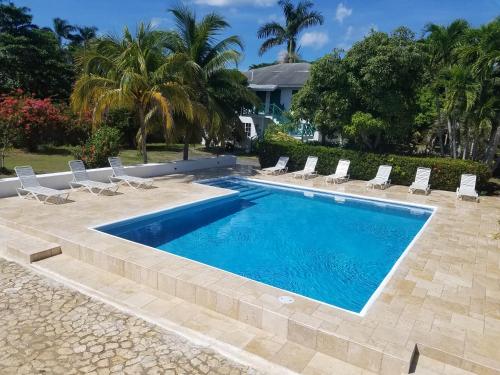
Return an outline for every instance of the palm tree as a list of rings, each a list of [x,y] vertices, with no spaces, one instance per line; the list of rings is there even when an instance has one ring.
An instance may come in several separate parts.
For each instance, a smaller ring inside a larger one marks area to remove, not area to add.
[[[290,0],[279,0],[278,3],[281,7],[285,18],[285,24],[283,25],[277,22],[270,22],[265,24],[260,27],[257,33],[258,38],[262,39],[266,39],[261,46],[259,50],[259,55],[263,55],[267,51],[273,47],[281,45],[286,43],[287,47],[285,62],[292,63],[298,61],[298,49],[297,42],[300,32],[308,27],[318,25],[322,25],[324,21],[323,17],[319,12],[311,10],[313,3],[307,0],[301,0],[295,8],[293,4]]]
[[[97,35],[97,27],[79,26],[76,27],[77,32],[78,33],[69,35],[69,39],[71,40],[73,44],[82,45],[86,48],[91,40],[95,39]]]
[[[246,86],[246,81],[243,75],[238,71],[230,69],[230,65],[238,62],[241,56],[242,43],[239,37],[234,35],[221,39],[216,39],[229,25],[224,18],[215,13],[210,13],[198,21],[194,12],[185,6],[179,6],[169,10],[174,16],[177,28],[175,31],[170,32],[166,46],[172,52],[183,56],[188,60],[183,73],[183,82],[190,87],[190,97],[193,110],[194,121],[181,116],[177,123],[183,126],[183,137],[184,143],[183,158],[187,161],[190,141],[195,132],[202,131],[206,134],[225,134],[224,129],[236,113],[235,103],[241,98],[256,100],[254,95]],[[227,93],[231,93],[232,101],[227,100]]]
[[[466,20],[459,19],[454,21],[450,25],[446,26],[432,24],[428,24],[425,28],[424,32],[428,35],[427,40],[431,57],[431,66],[437,67],[437,69],[444,67],[449,67],[454,61],[456,57],[455,50],[466,35],[469,25]]]
[[[470,25],[464,20],[454,20],[450,25],[446,26],[432,24],[428,24],[425,29],[427,36],[426,44],[430,57],[430,71],[434,72],[437,84],[435,88],[436,90],[435,95],[437,102],[439,102],[442,93],[440,92],[446,84],[447,78],[441,79],[443,76],[448,78],[451,66],[457,59],[456,49],[464,39]],[[455,118],[450,117],[450,112],[445,112],[446,115],[439,114],[438,119],[445,119],[447,128],[450,146],[450,153],[453,158],[457,158],[457,122]],[[442,103],[438,103],[436,108],[442,108]]]
[[[63,38],[64,39],[70,39],[72,35],[71,33],[75,31],[76,27],[69,24],[66,20],[59,18],[54,18],[53,21],[53,30],[57,37],[59,43],[61,46]]]
[[[489,130],[489,135],[485,152],[484,161],[491,166],[500,142],[500,17],[498,17],[488,24],[483,26],[478,30],[474,30],[470,39],[470,43],[459,46],[457,54],[459,55],[461,64],[471,67],[471,71],[474,78],[480,82],[481,86],[481,94],[479,97],[477,108],[478,116],[478,120],[481,127]]]
[[[72,108],[77,111],[93,110],[93,120],[96,125],[101,123],[108,110],[119,108],[128,109],[135,114],[139,131],[139,140],[144,163],[148,163],[146,144],[147,130],[156,123],[161,123],[168,132],[173,129],[173,113],[181,113],[188,119],[192,119],[192,109],[187,93],[177,79],[177,69],[186,63],[185,59],[175,54],[168,56],[164,56],[165,33],[155,31],[141,23],[135,35],[125,28],[122,39],[109,36],[99,40],[91,48],[84,51],[77,61],[82,73],[75,84],[71,99]]]

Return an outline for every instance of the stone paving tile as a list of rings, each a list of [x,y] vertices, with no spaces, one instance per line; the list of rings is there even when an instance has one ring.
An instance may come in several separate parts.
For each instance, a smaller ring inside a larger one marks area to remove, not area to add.
[[[44,278],[16,264],[0,258],[0,374],[109,374],[207,374],[216,375],[259,374],[255,370],[235,363],[207,348],[194,345],[176,335],[152,325],[136,317],[131,316],[53,281]]]

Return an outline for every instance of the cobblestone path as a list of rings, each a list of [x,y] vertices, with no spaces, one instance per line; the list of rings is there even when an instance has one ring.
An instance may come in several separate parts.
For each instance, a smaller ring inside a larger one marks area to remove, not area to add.
[[[206,348],[197,346],[176,335],[116,309],[53,281],[40,276],[16,264],[0,258],[0,374],[110,374],[227,374],[258,374],[255,370],[237,364]]]

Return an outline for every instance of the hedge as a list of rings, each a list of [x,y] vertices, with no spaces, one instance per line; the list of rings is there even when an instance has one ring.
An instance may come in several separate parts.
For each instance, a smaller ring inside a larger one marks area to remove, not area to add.
[[[265,141],[259,144],[259,161],[263,168],[275,165],[280,156],[286,156],[290,158],[288,165],[289,171],[302,170],[308,155],[318,156],[317,172],[322,175],[327,175],[333,173],[340,159],[347,159],[351,161],[349,171],[351,179],[370,180],[375,176],[379,166],[383,164],[392,165],[391,183],[409,186],[413,181],[418,167],[427,167],[432,169],[430,183],[432,189],[455,191],[460,181],[461,174],[466,173],[476,174],[478,178],[477,187],[480,191],[486,184],[491,175],[489,168],[482,163],[466,160],[431,157],[416,157],[386,154],[377,154],[333,147],[328,147],[303,143],[269,141]]]

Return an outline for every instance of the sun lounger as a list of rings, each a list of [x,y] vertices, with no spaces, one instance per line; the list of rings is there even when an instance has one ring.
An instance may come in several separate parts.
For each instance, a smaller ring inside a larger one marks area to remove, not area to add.
[[[479,196],[476,190],[475,191],[476,179],[476,175],[470,174],[462,174],[461,177],[460,187],[456,190],[457,199],[462,198],[465,196],[474,198],[477,201],[479,201]]]
[[[146,187],[151,187],[154,183],[153,179],[149,179],[131,176],[126,173],[121,161],[120,157],[111,157],[107,159],[113,171],[113,175],[109,177],[111,182],[117,181],[119,183],[126,184],[133,188]]]
[[[424,191],[427,195],[430,191],[430,186],[429,182],[431,173],[431,169],[427,168],[419,167],[416,172],[415,181],[411,184],[409,188],[409,192],[412,194],[417,190],[419,190]]]
[[[300,171],[293,172],[293,177],[296,178],[301,178],[305,179],[310,176],[318,174],[315,170],[318,159],[318,157],[310,156],[309,156],[306,162],[304,169]]]
[[[69,198],[69,192],[63,191],[41,186],[31,166],[20,166],[15,168],[15,171],[21,183],[21,187],[16,189],[18,196],[22,198],[26,198],[31,197],[42,203],[46,203],[51,198],[56,198],[60,202]]]
[[[335,173],[325,177],[325,182],[328,183],[328,182],[337,183],[344,181],[348,181],[349,180],[349,176],[348,171],[350,165],[350,161],[341,159],[338,163],[336,169]]]
[[[287,169],[287,165],[289,158],[290,157],[281,156],[275,166],[262,169],[262,172],[266,174],[277,174],[286,173],[288,168]]]
[[[379,167],[375,178],[367,182],[367,187],[371,187],[372,189],[376,186],[378,186],[382,189],[383,189],[387,188],[390,184],[390,179],[389,179],[392,168],[392,166],[386,165],[381,165]]]
[[[73,180],[69,184],[72,189],[87,190],[91,193],[97,195],[102,194],[104,191],[115,192],[117,191],[119,186],[114,183],[108,183],[95,181],[90,179],[85,168],[84,163],[80,160],[74,160],[68,162],[70,168],[73,175]]]

